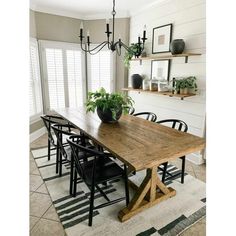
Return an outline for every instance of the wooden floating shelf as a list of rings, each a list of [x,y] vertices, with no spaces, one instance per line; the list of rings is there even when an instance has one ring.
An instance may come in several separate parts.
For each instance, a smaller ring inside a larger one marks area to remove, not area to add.
[[[144,90],[140,89],[126,88],[122,88],[122,91],[135,91],[139,93],[150,93],[158,95],[163,95],[171,97],[176,97],[181,99],[182,100],[187,97],[191,97],[197,95],[195,94],[172,94],[172,92],[160,92],[156,91]]]
[[[141,64],[142,60],[156,60],[169,59],[173,59],[179,57],[185,57],[185,63],[189,62],[188,61],[188,57],[191,56],[199,56],[202,54],[198,53],[187,53],[177,54],[173,55],[169,53],[168,54],[164,54],[160,53],[160,55],[156,55],[144,57],[136,58],[131,59],[131,61],[140,61]]]

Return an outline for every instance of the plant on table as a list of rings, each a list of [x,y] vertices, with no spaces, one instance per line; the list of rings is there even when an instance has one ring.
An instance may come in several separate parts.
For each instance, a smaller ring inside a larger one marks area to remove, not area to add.
[[[93,92],[89,92],[88,94],[88,98],[86,104],[86,111],[89,112],[95,112],[96,108],[97,109],[97,113],[100,119],[104,122],[116,122],[120,117],[123,111],[124,114],[128,114],[129,110],[133,105],[134,102],[131,97],[120,93],[107,93],[105,89],[101,88],[99,91]]]

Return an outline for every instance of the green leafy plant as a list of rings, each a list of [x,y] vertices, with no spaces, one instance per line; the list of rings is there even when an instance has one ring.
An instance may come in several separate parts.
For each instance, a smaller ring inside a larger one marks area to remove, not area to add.
[[[196,78],[195,76],[190,76],[186,78],[186,84],[187,88],[192,89],[194,89],[194,91],[197,91],[197,87]]]
[[[175,83],[173,89],[177,92],[175,93],[179,93],[180,89],[184,89],[186,88],[190,89],[194,89],[194,91],[197,91],[197,87],[196,78],[195,76],[188,76],[190,77],[185,77],[181,79],[175,79]]]
[[[129,46],[129,50],[125,52],[124,59],[124,64],[128,69],[130,66],[130,61],[134,55],[135,56],[138,52],[139,48],[139,44],[137,43],[132,43],[130,47]]]
[[[107,93],[105,89],[101,88],[99,91],[93,92],[89,92],[88,94],[88,98],[86,104],[86,111],[89,112],[95,112],[96,108],[102,109],[103,111],[110,110],[112,113],[112,117],[115,121],[116,119],[116,113],[120,111],[121,108],[124,114],[128,114],[129,110],[133,105],[134,102],[131,97],[120,93]]]

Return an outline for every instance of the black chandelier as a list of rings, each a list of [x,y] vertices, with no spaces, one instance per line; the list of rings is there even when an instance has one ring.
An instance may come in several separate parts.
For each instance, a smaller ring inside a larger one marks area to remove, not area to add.
[[[100,51],[107,45],[108,49],[112,51],[112,52],[116,51],[119,56],[121,55],[121,47],[125,48],[128,51],[134,54],[136,56],[134,57],[139,57],[143,51],[145,42],[147,40],[146,35],[146,26],[144,26],[143,35],[143,37],[138,36],[138,40],[137,47],[135,51],[133,51],[126,45],[122,42],[120,36],[117,42],[116,43],[114,39],[115,31],[115,17],[116,13],[115,8],[115,0],[113,0],[113,9],[111,13],[112,15],[112,32],[110,31],[109,26],[109,20],[106,21],[106,30],[105,32],[107,36],[107,40],[101,43],[95,47],[94,48],[90,48],[90,44],[91,44],[89,32],[87,32],[87,41],[85,44],[85,48],[83,48],[83,40],[85,37],[83,34],[83,23],[81,23],[80,28],[80,36],[79,34],[81,48],[84,52],[88,52],[89,54],[93,55],[99,52]],[[110,42],[110,36],[112,33],[112,38]],[[142,38],[142,43],[141,41]]]

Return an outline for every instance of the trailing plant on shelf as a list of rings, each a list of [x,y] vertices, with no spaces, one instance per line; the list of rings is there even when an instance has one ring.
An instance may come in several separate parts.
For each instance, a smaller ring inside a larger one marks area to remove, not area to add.
[[[109,122],[107,123],[119,121],[118,120],[123,112],[124,114],[128,114],[129,110],[133,105],[134,102],[131,97],[120,93],[107,93],[105,89],[101,87],[101,89],[95,92],[89,92],[88,94],[88,98],[86,104],[86,111],[89,112],[95,112],[96,109],[99,117],[103,122]]]
[[[138,43],[132,43],[130,47],[129,46],[129,50],[125,52],[124,59],[124,64],[128,69],[130,66],[130,60],[134,57],[132,56],[137,56],[134,54],[138,53],[139,47]]]

